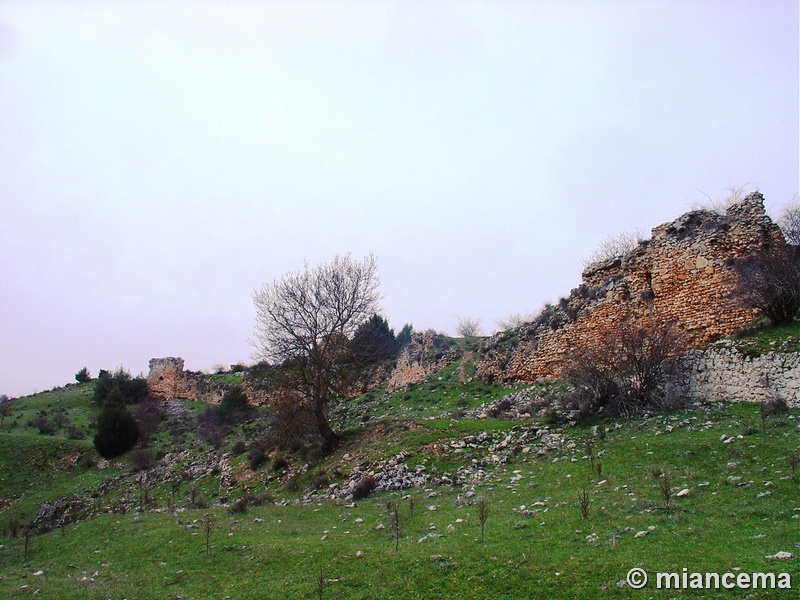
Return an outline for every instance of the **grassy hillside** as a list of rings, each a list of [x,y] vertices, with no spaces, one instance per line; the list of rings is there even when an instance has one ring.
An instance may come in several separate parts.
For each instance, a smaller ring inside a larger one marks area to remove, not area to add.
[[[497,419],[481,406],[513,390],[469,380],[469,361],[452,365],[410,389],[386,395],[379,390],[352,402],[336,419],[345,439],[337,452],[312,466],[296,455],[251,470],[246,452],[234,451],[235,441],[252,439],[260,427],[258,419],[233,429],[218,448],[195,437],[202,403],[172,405],[151,445],[157,466],[135,473],[130,455],[108,465],[93,458],[89,425],[94,416],[90,384],[21,399],[0,430],[0,526],[0,593],[3,597],[78,598],[487,598],[796,597],[796,591],[730,590],[634,590],[623,583],[629,569],[639,566],[655,577],[655,572],[788,572],[795,588],[800,584],[798,561],[766,559],[780,551],[795,552],[800,541],[800,484],[786,459],[800,447],[797,409],[763,420],[757,405],[694,407],[688,412],[628,422],[612,421],[566,428],[548,428],[537,418]],[[29,538],[8,535],[12,519],[25,524],[35,516],[41,503],[62,498],[82,503],[86,518]],[[402,463],[410,473],[429,478],[422,487],[375,493],[356,501],[334,492],[346,487],[353,473],[378,476]],[[50,436],[27,424],[44,410],[51,419],[60,406],[85,439],[63,425]],[[400,528],[394,528],[386,504],[397,506]],[[488,508],[482,533],[479,521],[479,500]]]

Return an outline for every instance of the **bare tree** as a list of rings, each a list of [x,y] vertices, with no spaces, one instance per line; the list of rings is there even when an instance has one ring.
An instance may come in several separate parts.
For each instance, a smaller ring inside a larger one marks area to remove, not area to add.
[[[360,326],[378,311],[378,279],[376,258],[370,254],[361,261],[354,261],[349,254],[343,257],[336,256],[332,262],[311,268],[307,263],[302,271],[288,274],[264,286],[252,294],[256,312],[256,346],[259,357],[290,365],[297,374],[294,386],[309,398],[312,403],[319,433],[325,441],[326,451],[334,450],[339,438],[331,428],[325,413],[326,404],[334,397],[343,395],[347,381],[348,362],[345,358],[348,343]]]
[[[474,337],[481,334],[481,323],[480,319],[463,318],[459,317],[459,321],[457,325],[457,332],[460,337]]]
[[[758,309],[776,326],[788,324],[793,321],[800,310],[800,246],[791,246],[780,243],[758,251],[736,263],[736,269],[739,275],[737,290],[744,305]]]
[[[796,193],[794,198],[785,206],[778,221],[780,227],[787,242],[792,245],[800,245],[800,198]]]

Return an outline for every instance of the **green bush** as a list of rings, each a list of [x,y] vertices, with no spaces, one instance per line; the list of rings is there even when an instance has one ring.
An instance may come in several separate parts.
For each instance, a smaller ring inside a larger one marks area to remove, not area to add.
[[[91,380],[91,376],[86,366],[81,369],[81,370],[76,373],[75,378],[78,383],[85,383]]]
[[[226,416],[246,411],[249,406],[249,402],[247,397],[240,386],[237,385],[228,390],[224,395],[219,406],[219,414]]]
[[[104,370],[100,371],[95,388],[94,400],[97,405],[102,407],[108,400],[115,390],[118,391],[124,403],[129,404],[137,403],[146,397],[148,393],[147,383],[145,379],[141,377],[132,378],[130,374],[120,367],[113,375]]]
[[[396,337],[396,343],[398,350],[411,342],[411,335],[413,331],[413,326],[410,324],[405,324]]]
[[[375,314],[359,327],[349,345],[352,359],[356,365],[368,365],[391,359],[396,356],[398,348],[394,332],[389,326],[387,321],[379,315]]]
[[[94,438],[94,445],[98,453],[105,458],[110,459],[125,453],[133,448],[139,439],[139,433],[136,420],[124,404],[112,401],[107,403],[101,411],[97,420],[97,432]]]

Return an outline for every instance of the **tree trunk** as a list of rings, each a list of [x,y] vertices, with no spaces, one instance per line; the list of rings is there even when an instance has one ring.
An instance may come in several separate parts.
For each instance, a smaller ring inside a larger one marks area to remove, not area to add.
[[[340,440],[339,437],[332,429],[325,414],[324,407],[324,402],[317,400],[315,403],[315,414],[317,422],[318,431],[324,442],[323,447],[324,454],[329,454],[333,452],[338,445]]]

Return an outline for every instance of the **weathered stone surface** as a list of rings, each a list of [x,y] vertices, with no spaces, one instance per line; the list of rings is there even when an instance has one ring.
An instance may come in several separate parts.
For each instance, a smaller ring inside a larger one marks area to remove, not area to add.
[[[398,358],[397,365],[391,374],[388,382],[387,391],[391,392],[423,381],[427,376],[449,365],[458,358],[458,353],[447,349],[437,347],[437,343],[441,341],[442,337],[431,330],[419,333],[414,333],[410,342],[403,350]]]
[[[165,399],[185,398],[194,399],[197,394],[197,382],[184,372],[184,359],[176,357],[166,357],[164,358],[154,358],[149,361],[149,373],[147,379],[149,393],[154,397]]]
[[[771,243],[785,244],[780,230],[765,212],[763,195],[757,192],[729,208],[725,214],[702,210],[689,212],[674,221],[654,228],[650,240],[642,242],[629,256],[589,266],[584,272],[582,285],[538,320],[513,332],[502,332],[487,342],[478,371],[478,377],[529,381],[559,377],[572,348],[596,345],[603,335],[628,316],[635,318],[656,318],[673,324],[682,332],[686,350],[714,341],[751,322],[756,315],[755,310],[742,307],[735,294],[737,277],[731,262]]]
[[[677,394],[693,401],[739,401],[762,402],[775,398],[781,398],[794,406],[800,404],[800,353],[775,350],[762,355],[750,356],[730,342],[720,342],[707,348],[693,350],[672,361],[673,381]]]

